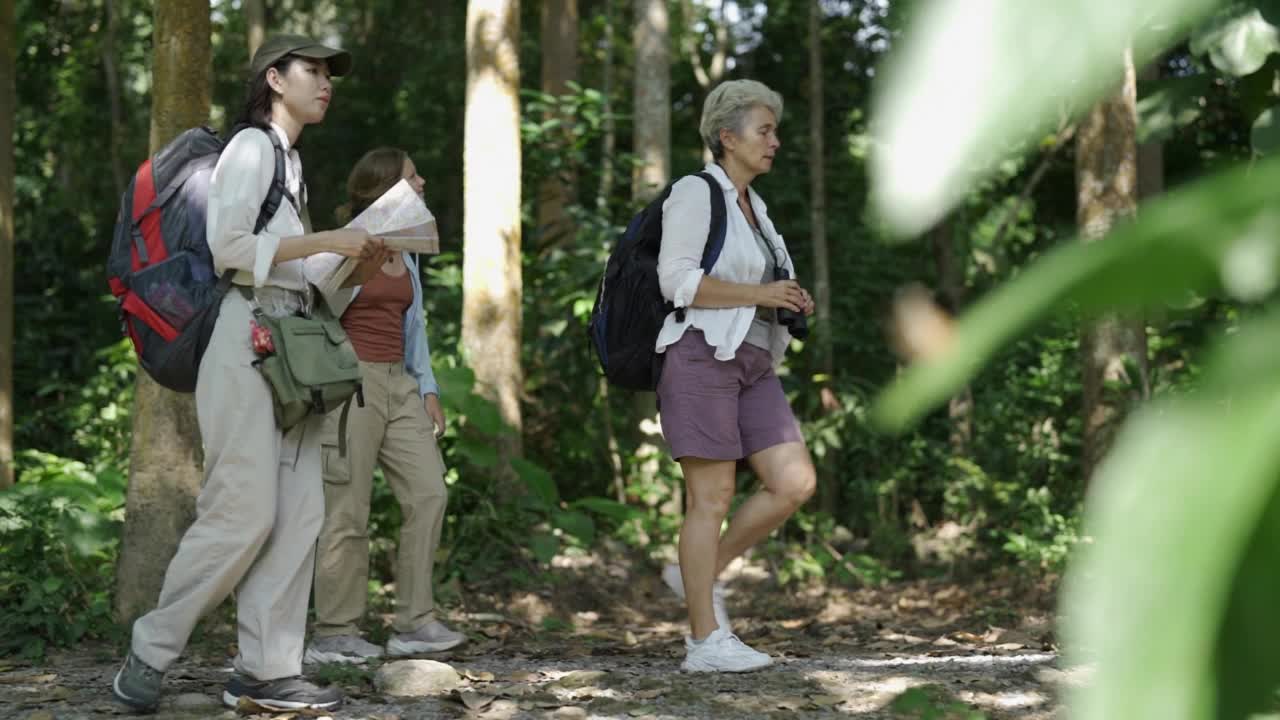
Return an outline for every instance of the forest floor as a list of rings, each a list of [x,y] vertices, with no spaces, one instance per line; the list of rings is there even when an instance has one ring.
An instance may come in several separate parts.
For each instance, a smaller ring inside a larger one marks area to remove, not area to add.
[[[348,696],[344,706],[324,714],[339,720],[414,720],[418,718],[545,719],[752,718],[793,717],[1050,719],[1062,717],[1060,697],[1064,689],[1083,680],[1086,671],[1059,666],[1051,582],[1033,582],[1020,575],[906,582],[865,589],[814,588],[798,590],[777,587],[763,567],[745,566],[731,583],[728,604],[735,631],[751,646],[774,655],[775,665],[757,673],[715,676],[679,673],[685,626],[683,607],[662,584],[655,568],[625,559],[592,557],[558,560],[545,588],[515,592],[483,587],[466,588],[467,602],[449,608],[445,620],[470,634],[470,642],[450,652],[423,657],[452,665],[459,675],[429,697],[396,698],[376,689],[373,667],[327,666],[306,668],[312,678],[340,685]],[[0,717],[45,720],[128,716],[112,699],[108,685],[119,664],[120,648],[104,644],[56,652],[35,664],[0,657]],[[197,639],[166,677],[165,698],[157,719],[254,717],[254,708],[226,709],[217,704],[229,673],[235,635],[224,611],[213,621],[204,623]]]

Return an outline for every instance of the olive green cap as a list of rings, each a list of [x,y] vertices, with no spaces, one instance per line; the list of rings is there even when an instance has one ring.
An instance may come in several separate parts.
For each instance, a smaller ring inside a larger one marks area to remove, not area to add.
[[[299,35],[277,35],[266,39],[253,56],[250,68],[252,77],[256,77],[285,56],[291,54],[307,58],[326,61],[332,76],[341,76],[350,72],[353,63],[351,55],[346,51],[325,46],[307,37]]]

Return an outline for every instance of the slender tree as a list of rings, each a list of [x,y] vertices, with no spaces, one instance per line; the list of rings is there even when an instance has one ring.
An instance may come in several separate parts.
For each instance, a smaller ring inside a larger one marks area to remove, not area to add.
[[[813,281],[817,326],[815,336],[818,353],[818,365],[823,378],[820,392],[823,411],[830,411],[838,405],[832,387],[835,373],[831,336],[830,268],[826,229],[827,215],[825,157],[825,103],[823,82],[822,25],[821,0],[810,0],[808,18],[809,159],[811,240],[813,249]],[[820,458],[817,469],[822,475],[820,498],[822,510],[834,516],[839,510],[840,488],[829,458]]]
[[[670,77],[671,63],[669,13],[666,0],[635,0],[633,118],[633,151],[638,161],[632,177],[632,196],[637,205],[651,200],[671,179],[671,88]],[[656,396],[652,393],[637,393],[635,397],[636,409],[640,417],[645,418],[638,427],[643,438],[639,454],[650,455],[658,452],[660,434],[658,430]]]
[[[1098,241],[1120,222],[1134,214],[1138,201],[1138,181],[1136,93],[1135,73],[1131,53],[1126,51],[1123,60],[1123,78],[1120,88],[1112,95],[1098,102],[1080,122],[1076,135],[1076,166],[1077,220],[1082,238],[1087,242]],[[1087,482],[1108,448],[1113,431],[1128,408],[1149,394],[1147,347],[1144,322],[1136,319],[1109,314],[1086,327],[1082,336],[1083,392],[1083,447],[1082,468]],[[1109,383],[1128,388],[1122,392],[1107,390]]]
[[[521,270],[521,156],[518,91],[520,86],[519,51],[520,10],[518,0],[469,0],[466,25],[467,63],[464,157],[464,240],[462,340],[468,361],[475,372],[480,393],[497,402],[502,418],[516,432],[500,440],[499,448],[510,458],[520,453],[522,367],[520,360],[522,283]]]
[[[682,0],[681,11],[686,26],[679,35],[684,51],[688,58],[696,80],[704,98],[723,79],[728,63],[730,44],[729,24],[725,12],[725,0],[718,0],[715,13],[709,5],[703,19],[711,29],[714,40],[709,59],[704,63],[702,46],[703,34],[697,30],[698,23],[694,21],[696,11],[692,0]],[[703,147],[703,162],[709,162],[713,159],[710,150]]]
[[[606,212],[614,184],[614,160],[616,149],[616,122],[613,110],[613,98],[616,69],[615,5],[618,0],[604,0],[603,32],[602,43],[603,47],[602,76],[603,113],[602,166],[600,185],[597,196],[597,208]]]
[[[635,25],[634,30],[635,68],[633,116],[634,128],[633,148],[638,161],[633,177],[633,197],[638,201],[648,201],[671,179],[671,93],[670,72],[671,64],[669,14],[666,0],[635,0]]]
[[[810,149],[809,167],[810,185],[811,235],[814,258],[814,270],[813,283],[817,317],[820,328],[817,334],[820,369],[829,378],[835,373],[830,330],[831,324],[830,269],[826,227],[825,116],[821,23],[822,17],[821,0],[810,0],[808,35],[810,125],[809,129]]]
[[[242,8],[245,15],[247,34],[247,46],[250,59],[265,40],[266,28],[266,16],[264,4],[264,0],[242,0]]]
[[[15,295],[14,270],[14,202],[15,180],[14,145],[14,120],[16,109],[16,33],[14,0],[0,0],[0,490],[14,483],[13,431],[14,427],[13,400],[14,307]]]
[[[557,97],[569,92],[571,83],[579,80],[579,55],[578,51],[579,19],[577,0],[544,0],[541,10],[541,87],[543,92]],[[542,181],[538,190],[538,207],[537,232],[539,244],[543,245],[572,237],[574,230],[568,210],[574,194],[575,178],[570,168],[566,167]],[[573,118],[562,118],[566,131]],[[559,134],[567,144],[570,135],[567,131]]]
[[[118,21],[117,0],[104,0],[103,9],[106,19],[101,50],[102,65],[107,89],[110,123],[110,147],[109,151],[111,170],[117,196],[124,192],[127,180],[125,165],[120,155],[124,142],[125,125],[117,59],[116,40]]]
[[[130,475],[126,504],[126,517],[116,578],[116,610],[121,619],[128,622],[155,605],[168,564],[185,529],[193,522],[202,473],[202,456],[193,396],[169,392],[139,371],[134,405]],[[211,104],[211,24],[209,4],[203,0],[168,0],[155,4],[150,145],[153,154],[184,129],[207,122]]]
[[[967,298],[963,254],[958,251],[953,219],[947,216],[929,234],[929,241],[932,247],[940,293],[947,313],[951,315],[958,315],[964,308]],[[967,385],[949,400],[948,417],[951,424],[949,439],[952,452],[958,456],[968,455],[972,438],[972,422],[973,396],[971,386]]]

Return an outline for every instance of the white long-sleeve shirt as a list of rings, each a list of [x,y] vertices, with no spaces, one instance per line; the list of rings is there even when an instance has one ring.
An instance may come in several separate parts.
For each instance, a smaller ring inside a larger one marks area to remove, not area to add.
[[[663,236],[658,263],[659,282],[663,295],[678,308],[686,308],[684,323],[678,322],[675,313],[668,314],[654,347],[658,353],[679,340],[689,327],[701,330],[719,360],[731,360],[744,340],[756,314],[756,306],[721,308],[690,307],[704,276],[701,262],[711,223],[711,198],[706,181],[691,175],[676,182],[663,207]],[[736,283],[759,284],[766,262],[748,221],[737,202],[737,190],[722,168],[713,162],[706,165],[705,171],[717,180],[725,195],[727,218],[724,248],[710,272],[710,277]],[[749,198],[760,229],[768,240],[785,255],[785,266],[794,279],[795,270],[783,239],[768,217],[766,205],[756,192],[748,188]],[[792,337],[784,326],[775,324],[770,344],[775,365],[781,362]]]
[[[282,237],[300,236],[306,232],[296,209],[286,198],[261,233],[254,234],[254,227],[276,170],[274,148],[266,132],[257,128],[248,128],[237,133],[222,152],[211,179],[206,222],[207,239],[217,274],[233,269],[237,270],[234,280],[237,284],[256,287],[271,286],[300,291],[307,288],[301,259],[272,264]],[[286,186],[296,199],[301,191],[302,168],[298,152],[291,148],[286,132],[274,123],[270,126],[279,137],[286,152]]]

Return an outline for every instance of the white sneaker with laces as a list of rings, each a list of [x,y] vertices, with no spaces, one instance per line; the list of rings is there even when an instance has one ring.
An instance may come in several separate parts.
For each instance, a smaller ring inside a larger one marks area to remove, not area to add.
[[[772,664],[770,656],[750,648],[725,627],[720,626],[700,642],[694,641],[692,637],[686,636],[686,658],[681,667],[684,672],[748,672],[761,669]]]
[[[718,625],[722,628],[729,629],[731,625],[725,602],[726,586],[721,582],[714,582],[712,590],[712,600],[713,612]],[[666,564],[663,569],[661,575],[664,582],[679,599],[685,600],[686,596],[679,564]]]
[[[387,654],[394,657],[400,657],[423,653],[439,652],[454,648],[467,640],[467,636],[451,629],[437,620],[433,620],[411,633],[399,633],[390,638],[387,645]]]
[[[303,660],[304,664],[333,663],[361,664],[372,658],[382,657],[383,653],[382,648],[354,635],[314,637],[306,649]]]

